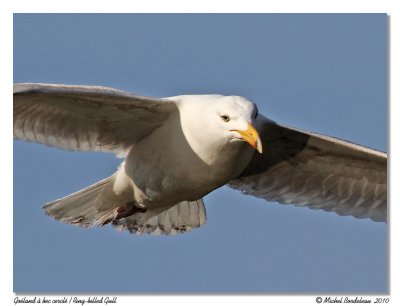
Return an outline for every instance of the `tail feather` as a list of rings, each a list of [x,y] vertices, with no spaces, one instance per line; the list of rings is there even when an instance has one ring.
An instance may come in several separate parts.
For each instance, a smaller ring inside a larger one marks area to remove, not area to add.
[[[47,215],[51,216],[59,221],[70,224],[74,224],[85,227],[90,227],[98,225],[103,221],[112,216],[114,212],[114,206],[109,209],[104,209],[99,212],[99,205],[96,205],[100,198],[100,196],[103,196],[106,189],[110,184],[112,177],[108,177],[84,189],[62,198],[44,205],[43,207]]]
[[[113,192],[114,176],[111,176],[84,189],[65,197],[44,205],[43,207],[46,214],[64,223],[87,227],[103,226],[110,223],[119,230],[127,230],[131,233],[141,234],[146,233],[155,235],[158,234],[167,234],[183,233],[202,226],[206,221],[206,212],[202,198],[195,201],[183,201],[171,207],[167,207],[135,212],[131,215],[126,217],[120,218],[118,214],[119,209],[128,205],[135,205],[131,200],[133,195],[122,197],[118,196]]]
[[[169,208],[164,208],[149,210],[144,213],[138,213],[120,220],[114,221],[113,224],[118,230],[127,230],[131,233],[138,234],[149,234],[156,235],[163,234],[170,235],[168,234],[184,233],[201,226],[206,223],[206,213],[203,200],[201,199],[194,201],[183,201]]]

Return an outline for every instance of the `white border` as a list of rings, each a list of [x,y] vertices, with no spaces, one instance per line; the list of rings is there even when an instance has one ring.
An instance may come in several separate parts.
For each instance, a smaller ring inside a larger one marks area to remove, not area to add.
[[[13,12],[18,13],[61,12],[68,13],[77,12],[100,13],[125,13],[132,12],[173,13],[177,12],[182,13],[189,13],[193,12],[200,13],[206,12],[215,13],[240,13],[251,12],[288,13],[292,12],[301,13],[313,12],[318,13],[356,12],[371,13],[385,13],[395,6],[395,0],[391,1],[367,0],[338,0],[334,1],[330,0],[286,0],[274,1],[246,0],[194,0],[190,1],[184,0],[171,0],[167,1],[159,0],[148,0],[144,1],[130,0],[121,0],[117,1],[103,0],[14,0],[11,6]]]
[[[391,205],[390,230],[391,234],[390,259],[390,304],[399,304],[399,289],[398,258],[400,258],[396,233],[400,233],[399,226],[397,222],[399,208],[396,202],[399,198],[399,190],[397,186],[400,154],[399,146],[400,138],[392,135],[399,135],[399,87],[400,81],[399,77],[400,35],[399,31],[400,19],[400,11],[395,0],[390,1],[372,0],[316,0],[312,1],[290,0],[271,1],[265,0],[205,0],[201,1],[189,0],[147,0],[143,1],[123,0],[6,0],[0,2],[0,40],[1,44],[0,61],[0,91],[1,99],[0,140],[3,145],[0,161],[0,169],[2,193],[1,210],[0,235],[1,239],[0,282],[0,302],[10,306],[15,297],[12,287],[13,274],[12,267],[12,160],[12,121],[11,117],[13,70],[12,51],[12,13],[61,13],[84,12],[90,13],[135,12],[161,12],[165,13],[176,12],[184,13],[195,12],[222,12],[241,13],[245,12],[292,13],[388,13],[390,17],[390,85],[391,134],[389,155],[394,157],[390,161],[391,188],[390,201]],[[203,305],[207,303],[225,303],[241,305],[245,303],[265,306],[267,302],[276,305],[316,305],[315,300],[316,296],[298,295],[265,295],[193,296],[189,295],[179,296],[155,296],[141,295],[132,297],[126,295],[118,297],[118,305],[132,305],[132,302],[147,304],[151,303],[181,305]]]

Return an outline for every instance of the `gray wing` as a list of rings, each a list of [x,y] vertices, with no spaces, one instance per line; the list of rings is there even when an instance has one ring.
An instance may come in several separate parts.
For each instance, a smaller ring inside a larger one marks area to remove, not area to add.
[[[82,86],[47,84],[26,84],[14,84],[14,137],[21,140],[30,141],[64,149],[86,151],[91,150],[112,152],[120,154],[163,123],[170,113],[177,110],[175,104],[171,101],[141,97],[125,92],[110,88],[94,86]]]
[[[331,137],[278,125],[262,116],[257,127],[262,141],[264,152],[260,154],[255,153],[248,166],[240,176],[229,183],[230,187],[238,189],[247,194],[284,204],[290,204],[328,211],[333,211],[341,215],[351,215],[357,218],[369,218],[375,221],[387,221],[387,157],[384,153]]]

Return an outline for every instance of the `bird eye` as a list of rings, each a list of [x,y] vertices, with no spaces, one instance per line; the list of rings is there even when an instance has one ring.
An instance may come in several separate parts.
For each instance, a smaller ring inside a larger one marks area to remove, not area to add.
[[[223,121],[228,122],[230,121],[230,117],[226,115],[222,115],[220,116]]]

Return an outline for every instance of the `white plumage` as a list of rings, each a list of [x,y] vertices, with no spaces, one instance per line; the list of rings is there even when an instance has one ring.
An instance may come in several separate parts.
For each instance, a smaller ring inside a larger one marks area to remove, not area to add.
[[[330,137],[281,126],[257,113],[257,106],[246,98],[235,96],[207,95],[180,96],[162,99],[146,98],[106,87],[38,84],[15,84],[14,89],[14,138],[35,142],[70,150],[97,151],[111,152],[126,158],[118,170],[108,178],[73,194],[45,205],[46,213],[63,222],[89,227],[108,224],[137,233],[167,234],[186,231],[204,225],[206,216],[202,197],[215,189],[227,184],[244,192],[267,200],[336,212],[341,215],[352,215],[358,218],[369,218],[376,221],[386,221],[386,154],[381,152]]]

